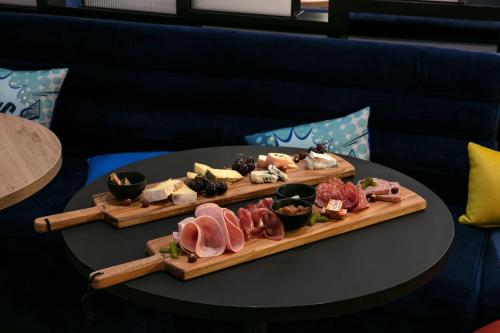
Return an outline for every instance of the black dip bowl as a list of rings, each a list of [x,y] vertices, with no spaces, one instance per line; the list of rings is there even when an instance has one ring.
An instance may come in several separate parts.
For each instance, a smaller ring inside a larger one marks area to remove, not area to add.
[[[117,185],[111,181],[109,177],[107,184],[110,191],[116,198],[120,200],[124,200],[128,199],[133,200],[140,196],[144,190],[146,185],[146,177],[142,174],[138,172],[133,172],[117,172],[116,174],[120,180],[126,177],[130,181],[131,185]]]
[[[310,202],[300,199],[286,198],[288,199],[282,199],[274,202],[271,206],[272,211],[279,217],[283,224],[286,231],[294,230],[306,225],[312,213],[312,205]],[[298,206],[301,205],[309,208],[309,212],[296,215],[287,215],[279,213],[278,209],[290,205]]]
[[[316,192],[315,187],[309,185],[303,184],[284,184],[277,189],[277,193],[278,200],[280,199],[291,198],[298,195],[301,199],[309,202],[313,205],[316,197]]]

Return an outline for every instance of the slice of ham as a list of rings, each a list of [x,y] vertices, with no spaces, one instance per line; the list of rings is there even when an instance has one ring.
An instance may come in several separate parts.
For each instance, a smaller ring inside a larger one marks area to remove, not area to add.
[[[196,208],[195,212],[195,216],[197,217],[205,215],[214,218],[220,225],[223,231],[226,242],[226,249],[233,252],[237,252],[241,250],[244,246],[245,238],[242,230],[240,229],[238,219],[234,214],[234,213],[225,208],[222,208],[216,204],[212,203],[207,203],[201,205]]]
[[[223,231],[218,222],[213,218],[209,216],[200,216],[196,218],[189,218],[182,221],[178,224],[179,228],[179,242],[182,248],[188,252],[194,253],[199,257],[211,257],[221,255],[225,250],[226,246]]]

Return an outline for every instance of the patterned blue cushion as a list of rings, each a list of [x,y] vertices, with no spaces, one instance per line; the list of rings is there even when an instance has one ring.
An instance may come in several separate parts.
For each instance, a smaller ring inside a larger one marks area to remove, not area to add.
[[[245,139],[248,144],[254,145],[288,147],[308,148],[319,143],[326,143],[329,151],[335,153],[351,156],[366,160],[370,159],[368,123],[371,108],[367,107],[359,111],[351,114],[345,117],[291,127],[245,136]]]
[[[34,71],[16,71],[0,68],[0,113],[4,113],[14,115],[33,120],[49,128],[53,113],[55,103],[67,73],[69,69],[57,69]]]

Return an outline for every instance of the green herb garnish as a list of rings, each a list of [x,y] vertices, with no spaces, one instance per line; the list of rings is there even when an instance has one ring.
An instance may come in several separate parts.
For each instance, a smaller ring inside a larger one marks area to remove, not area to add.
[[[169,253],[171,252],[170,247],[164,247],[160,249],[159,252],[159,253],[164,254]]]
[[[328,221],[328,218],[324,216],[317,212],[313,212],[308,222],[308,225],[312,226],[313,225],[316,223],[319,223]]]
[[[177,243],[173,241],[171,241],[170,246],[170,255],[172,259],[177,259],[179,256],[179,252],[177,247]]]
[[[376,184],[372,177],[368,177],[360,182],[362,189],[365,189],[370,186],[375,186]]]

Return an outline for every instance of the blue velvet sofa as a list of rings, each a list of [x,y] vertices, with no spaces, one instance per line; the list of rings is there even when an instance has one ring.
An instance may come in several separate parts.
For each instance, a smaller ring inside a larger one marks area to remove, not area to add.
[[[372,160],[405,172],[429,186],[445,200],[455,218],[465,210],[468,167],[466,143],[472,141],[498,149],[499,135],[500,57],[494,54],[330,39],[286,34],[261,33],[209,28],[169,26],[28,14],[0,13],[0,67],[23,69],[69,67],[69,73],[58,101],[52,128],[63,144],[63,168],[51,184],[28,200],[0,212],[0,241],[3,271],[0,275],[0,331],[37,329],[43,332],[80,332],[82,314],[80,301],[87,283],[66,261],[60,234],[36,235],[31,227],[33,218],[61,211],[71,197],[85,182],[88,157],[103,153],[148,150],[179,150],[204,146],[244,144],[244,134],[341,116],[371,105],[370,127]],[[426,332],[441,331],[466,332],[500,317],[500,232],[456,224],[455,240],[446,267],[430,283],[404,298],[378,308],[343,317],[310,322],[271,325],[271,332],[307,331],[406,332]],[[95,332],[199,331],[220,332],[237,330],[234,324],[190,320],[155,312],[126,302],[102,292],[95,297]]]

